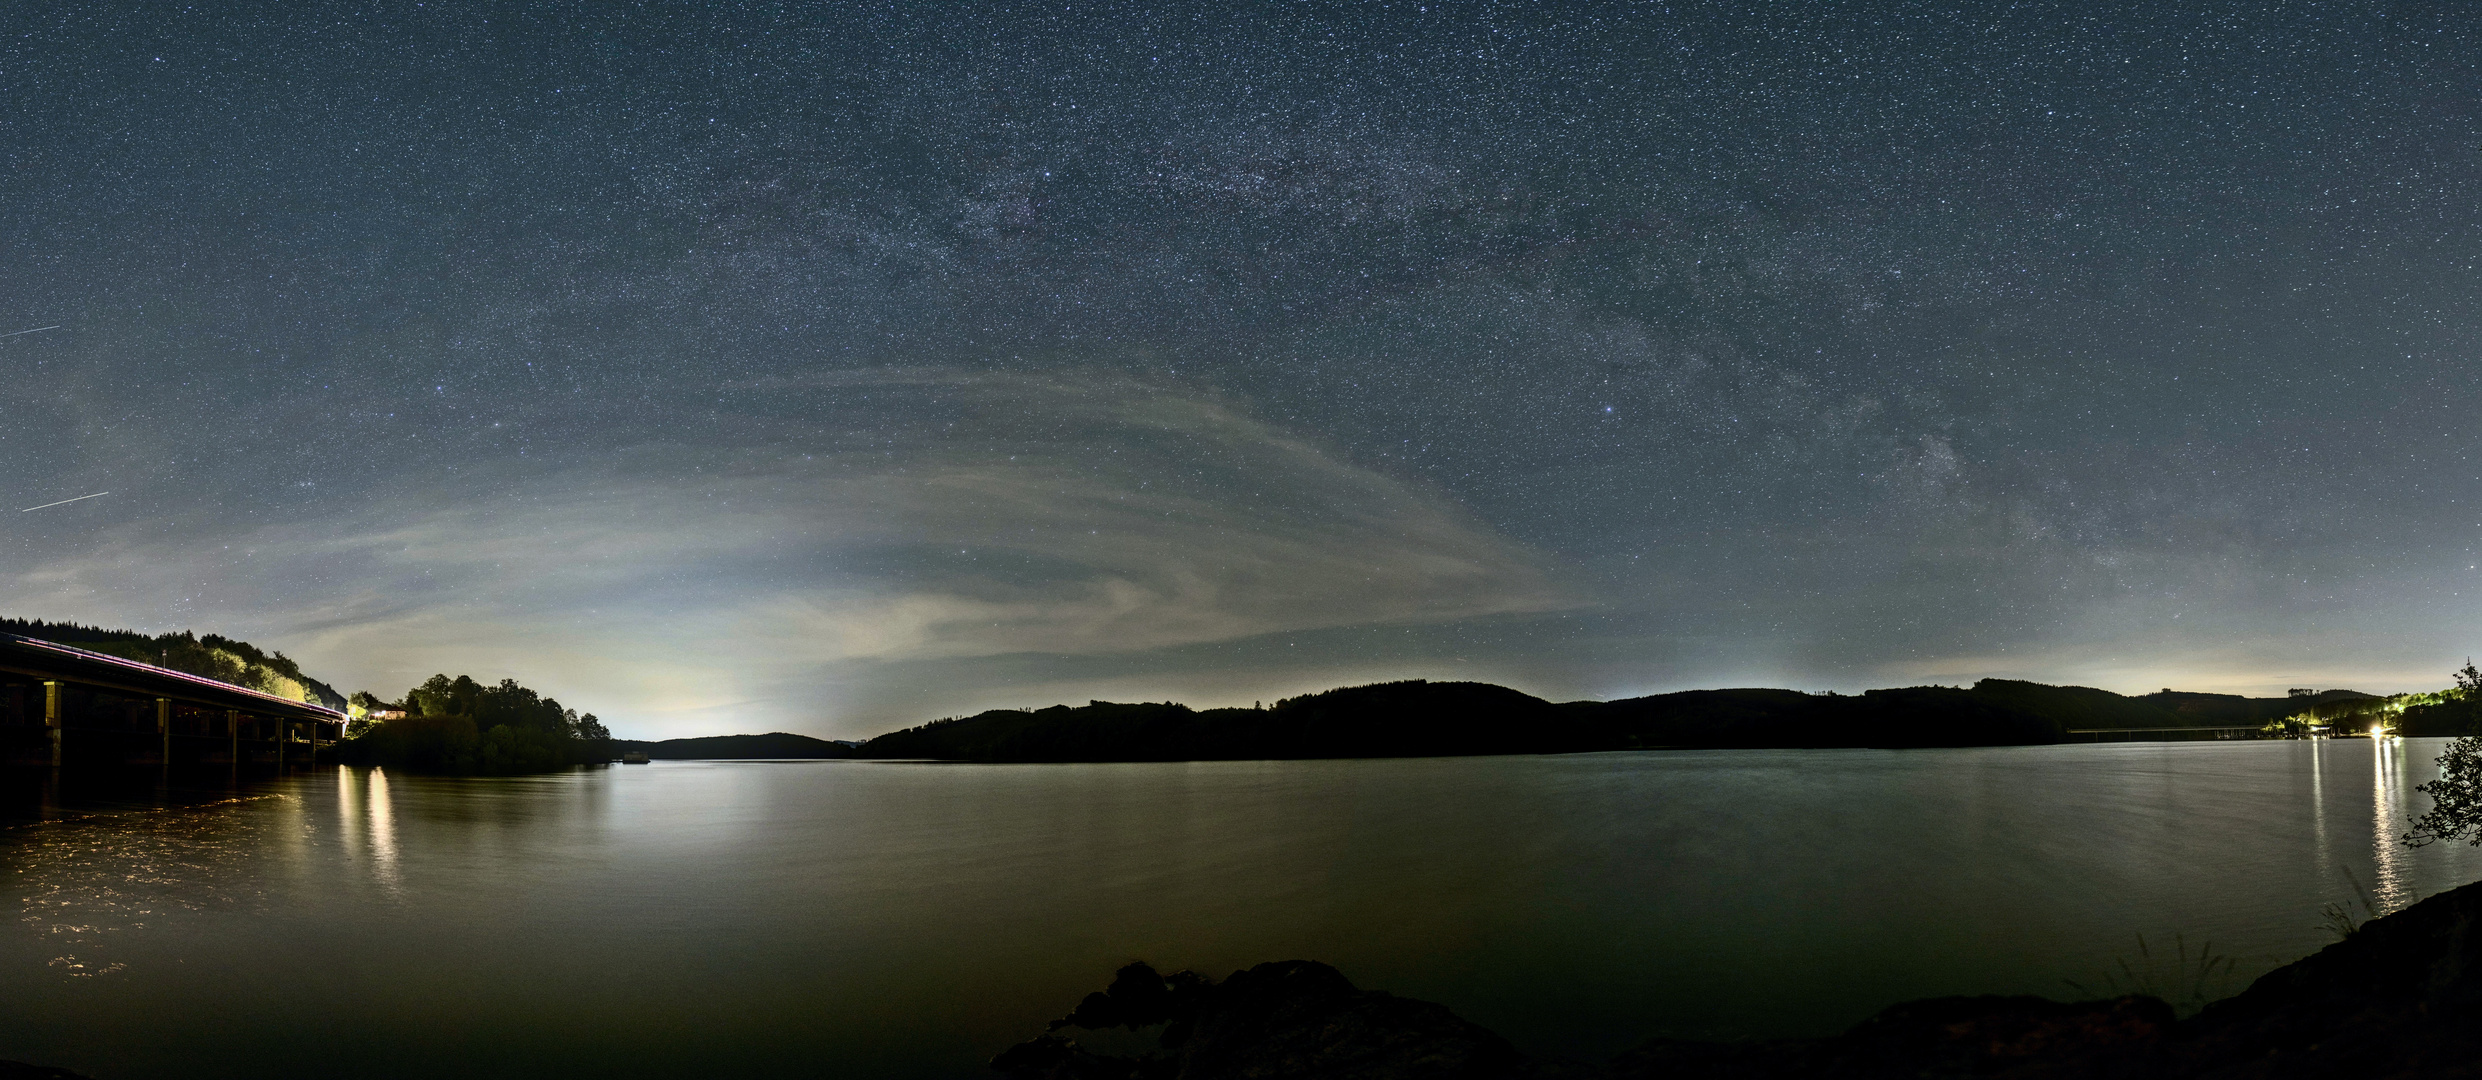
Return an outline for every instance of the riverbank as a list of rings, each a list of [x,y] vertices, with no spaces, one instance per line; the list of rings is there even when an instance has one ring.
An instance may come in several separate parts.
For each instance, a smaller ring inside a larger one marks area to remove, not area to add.
[[[1119,1080],[1267,1076],[1312,1080],[1498,1080],[1791,1080],[1795,1078],[1996,1077],[2054,1080],[2188,1080],[2192,1078],[2463,1077],[2482,1071],[2482,882],[2452,890],[2360,927],[2336,944],[2257,979],[2247,990],[2180,1021],[2165,1001],[2139,995],[2069,1004],[2031,996],[1932,999],[1896,1005],[1834,1037],[1721,1043],[1655,1039],[1602,1064],[1530,1060],[1499,1036],[1437,1005],[1356,988],[1334,969],[1308,960],[1263,964],[1217,982],[1187,971],[1166,976],[1134,963],[1042,1035],[997,1055],[993,1070],[1016,1080]],[[1076,1034],[1115,1028],[1160,1032],[1161,1050],[1118,1054],[1087,1050]]]

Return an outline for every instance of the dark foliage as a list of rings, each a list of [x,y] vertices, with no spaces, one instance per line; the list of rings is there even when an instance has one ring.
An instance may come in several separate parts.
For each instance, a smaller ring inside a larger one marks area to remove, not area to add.
[[[267,671],[301,685],[310,704],[342,710],[348,700],[328,685],[303,674],[297,662],[279,652],[266,652],[246,642],[213,634],[198,635],[188,631],[151,636],[139,632],[43,621],[0,618],[0,631],[133,660],[252,689],[270,689],[258,673]]]
[[[488,687],[466,676],[436,675],[406,694],[406,717],[370,724],[341,748],[344,761],[443,774],[511,774],[549,771],[583,763],[609,761],[613,755],[604,726],[591,714],[582,715],[509,679]]]
[[[2457,684],[2449,701],[2428,708],[2440,710],[2436,718],[2441,724],[2456,723],[2461,734],[2438,758],[2439,778],[2416,787],[2434,802],[2403,840],[2417,847],[2441,840],[2463,839],[2482,847],[2482,732],[2473,721],[2474,711],[2482,707],[2482,672],[2470,661],[2453,674]],[[2408,710],[2408,716],[2427,709]]]
[[[2322,691],[2294,690],[2282,698],[2251,698],[2235,695],[2164,690],[2128,700],[2162,708],[2175,717],[2164,725],[2233,726],[2260,726],[2305,712],[2335,711],[2337,706],[2355,702],[2378,702],[2384,699],[2356,691],[2336,689]],[[2124,726],[2157,726],[2149,724],[2133,724]]]
[[[2056,686],[2015,680],[1983,679],[1971,688],[1977,697],[2032,713],[2067,729],[2123,729],[2173,727],[2196,722],[2149,698],[2134,698],[2094,688],[2074,686]],[[2245,719],[2234,724],[2251,723]]]
[[[860,757],[1030,762],[1278,759],[1564,752],[1600,748],[1596,734],[1564,708],[1503,687],[1477,683],[1435,683],[1418,680],[1341,689],[1277,702],[1273,708],[1193,710],[1180,704],[1091,702],[1085,707],[1057,706],[1037,711],[998,710],[880,736],[860,748]]]
[[[89,647],[90,643],[115,642],[152,642],[155,637],[134,631],[110,629],[71,622],[59,623],[34,620],[0,617],[0,632],[81,647]]]
[[[2026,707],[2023,694],[1995,695],[1946,686],[1873,690],[1857,696],[1819,695],[1776,689],[1735,689],[1687,692],[1601,703],[1571,705],[1607,733],[1615,747],[1745,748],[1922,747],[2038,744],[2061,741],[2064,726]]]
[[[471,717],[455,716],[431,717],[416,716],[390,720],[371,725],[363,734],[342,744],[340,756],[346,763],[383,766],[417,772],[445,774],[464,774],[476,772],[479,733]]]
[[[2398,716],[2392,726],[2397,735],[2418,737],[2457,737],[2473,734],[2479,726],[2475,702],[2463,700],[2452,700],[2438,703],[2411,706]]]
[[[1236,756],[1227,749],[1250,742],[1244,729],[1255,719],[1239,716],[1244,710],[1224,709],[1197,711],[1172,703],[1127,704],[1095,701],[1084,707],[1056,706],[1036,711],[994,710],[968,717],[943,720],[870,739],[859,751],[865,757],[995,761],[1068,761],[1209,759]]]
[[[2444,701],[2411,707],[2396,720],[2395,729],[2401,735],[2456,737],[2482,735],[2482,674],[2469,659],[2465,666],[2453,673],[2456,686]]]
[[[1258,756],[1287,758],[1457,755],[1571,752],[1604,748],[1604,743],[1574,712],[1511,689],[1485,683],[1436,683],[1414,680],[1339,689],[1279,702],[1269,713],[1267,752]]]
[[[1502,687],[1477,683],[1434,683],[1417,680],[1347,688],[1281,701],[1272,708],[1195,710],[1173,703],[1092,703],[1033,711],[999,710],[884,735],[860,747],[860,757],[991,761],[1224,760],[1551,753],[1658,747],[1909,747],[2028,744],[2059,741],[2063,725],[2023,705],[2027,693],[2004,696],[1937,686],[1875,691],[1854,698],[1765,689],[1697,691],[1612,702],[1551,703]]]
[[[2151,695],[2133,698],[2085,687],[2060,687],[2010,680],[1985,680],[1970,689],[1932,686],[1876,690],[1852,696],[1757,688],[1691,691],[1608,702],[1550,703],[1507,688],[1477,683],[1433,683],[1416,680],[1341,689],[1278,702],[1272,709],[1194,709],[1174,703],[1093,703],[1036,710],[998,710],[883,735],[858,748],[862,757],[1023,762],[1201,760],[1520,754],[1659,748],[1911,748],[2037,744],[2061,741],[2071,731],[2251,725],[2300,705],[2302,699],[2252,699],[2211,695]],[[2314,698],[2342,703],[2380,700],[2348,691],[2329,691]]]
[[[858,756],[853,746],[796,734],[777,732],[650,741],[614,740],[609,744],[614,753],[634,751],[647,753],[653,760],[839,759]]]

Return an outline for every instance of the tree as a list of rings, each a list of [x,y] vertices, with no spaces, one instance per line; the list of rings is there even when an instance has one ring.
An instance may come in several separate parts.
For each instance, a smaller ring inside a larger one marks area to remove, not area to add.
[[[412,712],[422,717],[476,716],[478,700],[485,689],[469,676],[460,675],[453,680],[443,674],[436,674],[421,685],[407,692],[405,699]]]
[[[2440,777],[2415,789],[2433,799],[2432,808],[2416,821],[2414,830],[2403,838],[2408,845],[2421,846],[2442,840],[2464,839],[2470,844],[2482,847],[2482,732],[2468,719],[2467,734],[2453,741],[2438,759]],[[2457,685],[2451,696],[2469,715],[2482,705],[2482,675],[2469,656],[2467,664],[2453,674]]]
[[[587,742],[610,737],[593,715],[581,716],[556,700],[504,677],[497,685],[485,685],[470,677],[437,674],[405,694],[409,715],[373,725],[344,755],[349,763],[380,765],[447,774],[503,774],[536,772],[607,760],[607,749]],[[354,705],[365,712],[377,699],[357,694]]]

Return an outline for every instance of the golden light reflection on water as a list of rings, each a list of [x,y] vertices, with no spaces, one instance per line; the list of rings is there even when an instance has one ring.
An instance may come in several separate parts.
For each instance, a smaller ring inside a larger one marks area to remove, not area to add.
[[[2309,739],[2311,759],[2311,818],[2313,830],[2313,844],[2316,862],[2312,872],[2324,874],[2335,862],[2327,828],[2323,779],[2325,764],[2323,751],[2325,739]]]
[[[243,804],[282,798],[270,795],[230,799],[202,806],[100,815],[42,822],[6,830],[9,851],[16,866],[18,921],[56,953],[47,960],[49,967],[69,977],[90,978],[124,970],[127,964],[109,958],[114,941],[172,913],[212,910],[256,910],[264,905],[265,893],[249,864],[269,842],[264,819],[243,812]]]
[[[369,787],[367,796],[369,836],[373,879],[392,896],[397,896],[402,885],[399,874],[398,849],[392,801],[384,769],[372,769],[369,774]]]
[[[1835,1031],[1895,1001],[1960,993],[2049,993],[2129,956],[2131,940],[2206,942],[2260,971],[2328,944],[2321,905],[2358,903],[2348,872],[2391,908],[2482,875],[2482,848],[2395,848],[2439,741],[2137,744],[1886,753],[1771,751],[1388,761],[963,768],[861,763],[706,763],[463,782],[339,768],[284,779],[255,800],[0,828],[0,870],[23,920],[0,940],[0,1002],[38,1001],[43,1009],[0,1009],[0,1040],[68,1062],[79,1047],[120,1046],[161,1066],[87,1070],[114,1076],[323,1076],[349,1051],[372,1077],[542,1076],[543,1054],[604,1075],[765,1075],[788,1059],[872,1062],[851,1075],[966,1076],[1133,957],[1224,972],[1269,958],[1315,956],[1369,985],[1440,1002],[1549,1051],[1596,1058],[1655,1033],[1724,1037]],[[262,1036],[309,1016],[311,1037],[281,1045]],[[471,1038],[441,1041],[444,1024],[474,1025]]]
[[[2375,736],[2372,741],[2373,772],[2372,789],[2372,845],[2376,869],[2372,899],[2377,914],[2401,910],[2415,900],[2405,864],[2409,852],[2400,839],[2410,829],[2402,740]]]
[[[348,859],[359,861],[363,853],[363,839],[360,833],[362,813],[358,803],[365,798],[359,778],[352,768],[339,768],[337,772],[337,787],[340,846]]]

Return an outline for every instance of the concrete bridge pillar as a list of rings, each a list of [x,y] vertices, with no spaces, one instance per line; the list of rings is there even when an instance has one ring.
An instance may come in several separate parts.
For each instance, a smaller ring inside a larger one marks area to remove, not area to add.
[[[239,728],[241,713],[236,709],[227,709],[228,731],[232,766],[237,772],[241,761],[239,742]]]
[[[157,698],[156,703],[156,716],[159,732],[160,752],[159,761],[162,768],[168,768],[170,761],[170,724],[172,708],[170,700],[166,698]]]
[[[290,723],[280,719],[275,722],[275,737],[276,741],[275,766],[278,773],[283,774],[285,766],[285,753],[289,736]]]
[[[48,680],[43,683],[44,693],[45,724],[48,733],[51,768],[58,769],[62,767],[64,760],[64,705],[63,698],[64,686],[61,682]]]

